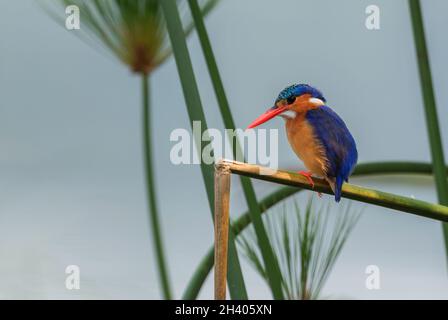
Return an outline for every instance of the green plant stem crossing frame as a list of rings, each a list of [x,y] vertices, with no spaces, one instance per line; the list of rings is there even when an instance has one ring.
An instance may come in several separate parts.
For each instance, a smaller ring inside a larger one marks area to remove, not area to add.
[[[149,209],[150,223],[157,260],[157,265],[161,283],[164,298],[168,300],[172,298],[169,279],[164,252],[163,244],[158,213],[155,182],[154,180],[153,161],[151,138],[150,98],[149,91],[149,75],[142,75],[142,93],[143,97],[142,102],[143,109],[142,110],[144,152],[146,183],[147,194]]]
[[[207,125],[200,97],[195,78],[191,61],[186,42],[185,35],[180,18],[177,6],[174,0],[160,0],[159,2],[164,14],[171,43],[183,91],[189,118],[192,125],[196,121],[201,122],[201,136],[206,133]],[[229,252],[228,275],[229,291],[232,299],[247,299],[247,295],[243,277],[232,230],[230,230],[228,248]],[[208,165],[201,161],[201,169],[210,208],[213,218],[214,202],[214,170],[213,165]],[[204,142],[200,139],[195,142],[198,150],[202,151]]]
[[[378,162],[359,164],[352,175],[360,177],[371,175],[400,175],[404,174],[409,175],[429,175],[433,173],[432,165],[428,163],[416,162]],[[212,247],[207,252],[200,262],[188,284],[182,296],[182,299],[189,300],[196,299],[208,275],[213,267],[214,261],[214,248]],[[305,190],[300,188],[287,186],[279,189],[262,199],[258,205],[262,213],[265,213],[267,210],[283,200],[299,192]],[[251,218],[248,212],[244,212],[232,225],[233,232],[237,236],[246,228],[251,224]],[[445,172],[448,173],[448,167],[445,166]]]
[[[347,183],[344,183],[342,190],[342,197],[400,211],[410,213],[424,217],[446,222],[448,222],[448,207],[394,194],[371,189]],[[311,187],[306,177],[297,173],[288,171],[278,170],[270,174],[265,174],[259,173],[270,169],[256,165],[227,160],[222,160],[216,166],[221,166],[228,167],[231,173],[245,176],[279,184],[288,185],[323,193],[333,195],[331,188],[325,180],[320,178],[313,178],[315,186]]]
[[[241,184],[251,216],[264,263],[266,267],[266,271],[272,294],[275,299],[283,299],[283,292],[281,286],[281,275],[277,260],[274,257],[274,252],[263,223],[255,192],[251,180],[245,176],[240,176]],[[214,89],[225,128],[235,130],[236,128],[226,95],[212,48],[200,9],[197,0],[188,0],[196,29],[201,45]],[[233,159],[239,159],[238,155],[242,155],[241,147],[238,138],[234,136],[228,136],[232,139],[233,151]]]
[[[439,203],[443,205],[448,205],[448,185],[447,174],[445,170],[445,163],[441,137],[438,120],[437,111],[428,54],[426,44],[423,21],[420,4],[420,0],[409,0],[409,6],[413,30],[414,40],[417,56],[422,94],[424,103],[428,134],[430,145],[432,162],[434,169],[434,175]],[[443,223],[442,225],[445,242],[446,255],[448,259],[448,223]]]
[[[225,299],[226,268],[221,266],[227,266],[227,247],[228,239],[227,234],[228,228],[230,201],[230,174],[236,174],[284,185],[293,186],[328,194],[334,194],[328,184],[324,179],[314,178],[314,187],[310,185],[307,178],[297,173],[279,170],[276,171],[256,165],[227,160],[222,160],[216,165],[215,182],[215,186],[220,186],[215,195],[215,266],[220,267],[215,270],[215,299]],[[413,214],[441,221],[448,222],[448,207],[402,196],[345,183],[342,188],[342,197],[396,210]]]

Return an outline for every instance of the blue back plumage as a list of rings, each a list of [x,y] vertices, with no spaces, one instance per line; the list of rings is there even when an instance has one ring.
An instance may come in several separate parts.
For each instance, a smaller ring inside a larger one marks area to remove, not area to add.
[[[335,200],[339,202],[341,195],[342,182],[347,181],[356,164],[358,155],[355,142],[344,122],[332,109],[326,106],[322,106],[308,111],[306,115],[307,122],[313,127],[317,140],[323,145],[328,161],[328,166],[327,176],[331,178],[335,178]]]

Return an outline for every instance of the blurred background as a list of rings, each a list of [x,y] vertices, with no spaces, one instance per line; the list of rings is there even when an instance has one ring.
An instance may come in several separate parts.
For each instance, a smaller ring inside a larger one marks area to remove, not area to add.
[[[160,294],[151,242],[144,187],[140,119],[140,79],[106,52],[94,50],[76,37],[77,30],[69,31],[56,24],[34,0],[0,1],[0,299],[43,299],[160,299]],[[407,1],[371,1],[223,0],[206,18],[207,27],[237,126],[242,128],[272,104],[279,91],[289,84],[306,82],[322,90],[330,106],[341,115],[357,141],[360,162],[390,160],[431,161]],[[324,289],[323,295],[330,298],[369,299],[448,299],[447,265],[440,222],[367,205]],[[193,271],[213,241],[213,229],[199,165],[172,165],[169,158],[171,131],[177,128],[190,128],[174,59],[170,59],[151,76],[154,128],[156,180],[163,235],[175,298],[179,298]],[[444,148],[448,151],[448,91],[447,41],[445,33],[448,2],[441,0],[423,0],[422,6]],[[385,177],[352,178],[353,183],[437,203],[432,177],[389,176]],[[212,87],[197,37],[193,32],[188,43],[209,127],[223,129]],[[266,123],[265,128],[280,128],[280,168],[299,169],[303,167],[291,150],[284,134],[282,120]],[[272,298],[269,289],[243,258],[241,258],[249,298]],[[238,180],[233,177],[231,211],[235,217],[247,210]],[[81,269],[81,290],[65,289],[65,267],[74,264]],[[381,290],[367,290],[365,268],[373,263],[381,270]],[[380,7],[380,30],[367,30],[365,9],[370,3]],[[255,182],[259,199],[277,187],[269,183]],[[198,297],[205,299],[213,297],[211,276]],[[307,200],[309,194],[304,192],[297,199]],[[321,202],[333,201],[331,196],[323,196]]]

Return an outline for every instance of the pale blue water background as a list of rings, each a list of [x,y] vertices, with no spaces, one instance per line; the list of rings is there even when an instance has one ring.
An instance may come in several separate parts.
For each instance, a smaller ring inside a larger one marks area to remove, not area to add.
[[[140,128],[140,81],[112,57],[88,46],[53,21],[32,0],[0,1],[0,298],[149,298],[160,298],[149,231],[143,182]],[[271,104],[282,87],[294,82],[309,82],[323,91],[330,105],[344,118],[357,140],[361,162],[387,160],[429,161],[429,152],[407,1],[290,1],[224,0],[206,21],[237,126],[244,127]],[[327,297],[370,299],[417,298],[448,298],[448,280],[440,222],[369,206],[348,242],[324,290]],[[190,128],[174,61],[170,61],[155,72],[151,80],[155,123],[157,182],[164,237],[175,296],[179,298],[197,263],[212,243],[212,223],[198,166],[174,166],[169,163],[170,133],[174,128]],[[423,0],[423,10],[445,152],[448,148],[448,91],[447,41],[446,37],[448,2]],[[436,202],[432,178],[397,176],[353,179],[353,183]],[[189,44],[209,126],[223,129],[210,81],[197,38],[194,34]],[[268,289],[247,263],[242,262],[250,298],[271,298]],[[364,25],[366,6],[373,3],[381,8],[381,30],[369,32]],[[65,267],[71,263],[81,267],[81,291],[65,290]],[[371,292],[365,288],[365,267],[370,264],[379,265],[381,272],[381,290]],[[301,169],[281,130],[280,141],[280,167]],[[238,184],[234,182],[232,192],[232,214],[237,215],[246,210]],[[212,276],[199,297],[212,298]],[[257,182],[258,195],[267,194],[274,186]],[[283,123],[276,119],[264,127],[282,129]]]

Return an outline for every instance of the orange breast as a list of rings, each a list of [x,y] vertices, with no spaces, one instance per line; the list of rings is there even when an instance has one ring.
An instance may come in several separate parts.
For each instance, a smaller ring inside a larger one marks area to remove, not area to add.
[[[289,143],[296,154],[303,162],[306,168],[314,174],[325,178],[328,165],[327,166],[328,161],[326,157],[324,147],[319,143],[315,137],[313,129],[309,124],[305,118],[305,113],[298,113],[295,118],[286,120],[286,131]]]

